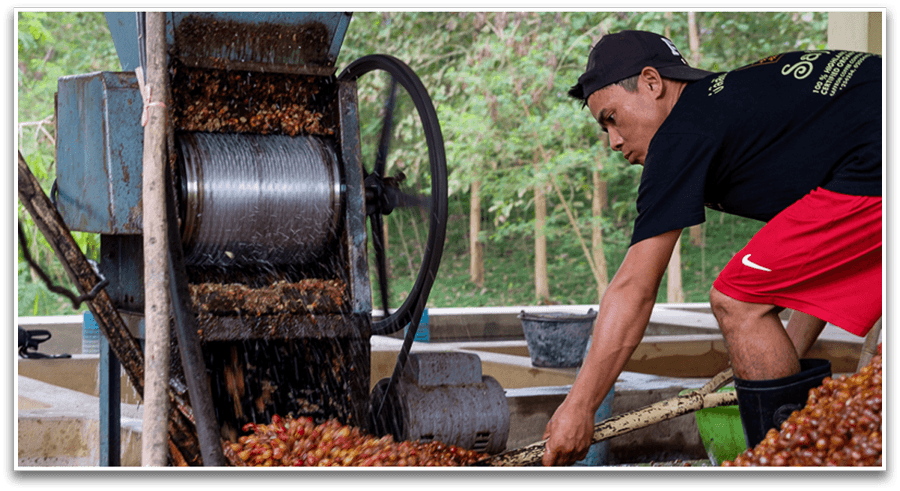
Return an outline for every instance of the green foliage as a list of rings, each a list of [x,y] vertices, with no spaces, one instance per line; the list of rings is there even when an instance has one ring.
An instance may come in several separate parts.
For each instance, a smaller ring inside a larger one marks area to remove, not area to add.
[[[629,243],[641,168],[630,166],[619,154],[603,151],[598,139],[603,136],[582,105],[565,94],[582,71],[591,46],[605,33],[628,29],[643,29],[669,34],[690,61],[691,57],[687,12],[555,12],[373,13],[354,13],[339,62],[344,64],[366,53],[390,53],[406,61],[421,76],[438,110],[447,153],[451,199],[461,210],[450,222],[440,277],[433,290],[431,304],[443,306],[492,305],[533,302],[533,188],[554,179],[577,217],[584,236],[590,229],[591,172],[598,167],[608,187],[608,202],[602,221],[606,255],[612,277]],[[824,47],[828,14],[783,12],[701,12],[696,14],[700,35],[700,67],[716,71],[735,68],[780,51]],[[549,263],[553,300],[563,303],[595,302],[592,276],[556,194],[548,191],[548,247],[554,254]],[[732,242],[743,244],[760,224],[734,217],[710,219],[706,227],[707,246],[702,248],[683,243],[684,286],[689,301],[706,301],[711,280],[735,251]],[[480,181],[483,204],[482,238],[487,241],[485,252],[485,289],[479,293],[468,281],[467,205],[469,185]],[[726,242],[719,232],[729,230]]]
[[[19,12],[17,17],[18,35],[17,95],[18,103],[17,126],[18,148],[45,191],[49,192],[56,175],[55,162],[55,149],[54,98],[59,77],[102,70],[119,70],[120,66],[103,12]],[[17,278],[18,288],[18,315],[54,315],[76,313],[67,299],[48,291],[44,284],[28,267],[19,251]],[[55,284],[76,291],[61,264],[25,209],[19,202],[17,213],[28,238],[30,252]],[[99,255],[99,237],[94,234],[75,232],[73,236],[89,258],[96,259]]]
[[[554,181],[575,213],[584,236],[591,229],[591,173],[598,168],[608,187],[608,202],[601,222],[610,277],[616,271],[630,240],[640,170],[599,144],[604,137],[581,104],[566,95],[583,69],[590,47],[605,33],[634,28],[667,33],[691,60],[687,12],[358,12],[353,15],[336,65],[339,71],[357,57],[374,53],[392,54],[409,64],[425,83],[439,115],[447,153],[451,207],[444,257],[430,303],[437,306],[522,305],[533,301],[533,188]],[[53,98],[58,77],[101,70],[120,69],[102,12],[20,12],[18,16],[18,146],[47,191],[55,177],[53,140]],[[732,69],[780,51],[823,48],[827,23],[825,12],[697,12],[700,35],[700,67],[714,71]],[[596,295],[592,276],[557,195],[547,192],[549,264],[553,301],[564,303],[594,303]],[[706,301],[710,282],[728,259],[760,227],[757,222],[708,213],[705,248],[682,243],[683,280],[688,301]],[[486,268],[484,289],[476,289],[468,279],[468,205],[470,184],[481,181]],[[409,108],[401,103],[398,137],[389,165],[404,170],[411,180],[425,180],[422,141]],[[66,313],[67,301],[47,292],[19,258],[19,315]],[[384,97],[385,80],[360,85],[361,136],[366,140],[376,136],[381,124],[378,103]],[[60,264],[20,205],[19,212],[35,254],[57,282],[70,286]],[[87,234],[77,234],[77,239],[89,257],[97,257],[98,239]],[[374,155],[372,147],[363,148],[363,157]],[[405,288],[400,279],[394,288],[401,293]],[[391,261],[408,262],[400,256]]]

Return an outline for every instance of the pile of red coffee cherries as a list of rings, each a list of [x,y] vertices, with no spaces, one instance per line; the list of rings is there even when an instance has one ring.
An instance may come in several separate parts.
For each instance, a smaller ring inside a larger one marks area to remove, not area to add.
[[[427,443],[406,441],[396,443],[391,435],[379,438],[365,433],[358,428],[344,425],[333,418],[317,425],[308,417],[282,417],[275,415],[270,424],[246,424],[243,430],[252,433],[240,437],[237,442],[224,442],[223,449],[226,457],[232,466],[452,466],[461,466],[471,464],[486,456],[485,454],[438,442]]]
[[[722,466],[882,466],[882,353],[879,345],[878,354],[856,374],[825,378],[822,385],[811,390],[805,408],[795,412],[782,424],[780,431],[772,429],[755,448],[746,450],[732,461],[723,462]]]

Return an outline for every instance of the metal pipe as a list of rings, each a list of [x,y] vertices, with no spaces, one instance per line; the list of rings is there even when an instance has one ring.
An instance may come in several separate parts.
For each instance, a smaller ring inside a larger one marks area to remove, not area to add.
[[[146,82],[142,88],[145,120],[144,125],[142,190],[142,205],[145,293],[145,375],[144,412],[142,432],[142,466],[166,466],[168,453],[167,436],[169,368],[169,314],[167,266],[167,227],[165,209],[166,108],[162,102],[166,93],[166,65],[165,12],[147,12],[146,17]],[[142,80],[143,74],[138,72],[138,78]]]

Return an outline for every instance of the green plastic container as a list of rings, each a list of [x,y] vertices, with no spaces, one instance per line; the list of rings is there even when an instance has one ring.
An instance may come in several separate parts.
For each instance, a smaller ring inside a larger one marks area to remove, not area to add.
[[[695,416],[702,442],[712,464],[718,467],[722,462],[733,460],[747,448],[742,424],[740,418],[739,410],[737,405],[706,408],[695,412]],[[734,391],[734,387],[724,387],[717,392]]]

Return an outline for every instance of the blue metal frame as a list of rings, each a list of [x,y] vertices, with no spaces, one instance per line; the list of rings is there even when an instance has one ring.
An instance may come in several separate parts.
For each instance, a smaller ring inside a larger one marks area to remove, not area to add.
[[[131,72],[97,72],[64,77],[58,79],[57,116],[57,180],[59,193],[56,207],[71,230],[110,234],[140,234],[142,221],[141,207],[143,141],[143,129],[140,125],[142,102],[136,76]]]
[[[137,25],[137,12],[107,12],[105,15],[123,71],[133,71],[140,65],[138,36]]]
[[[110,287],[111,295],[120,306],[135,307],[142,305],[140,241],[142,218],[142,195],[143,129],[140,124],[143,104],[134,71],[140,64],[140,42],[137,12],[110,12],[106,16],[123,72],[98,72],[59,78],[58,82],[57,125],[57,158],[58,208],[69,229],[103,234],[101,269],[116,283]],[[347,198],[344,215],[349,252],[352,311],[363,318],[362,337],[369,336],[371,321],[371,300],[366,249],[365,198],[359,140],[359,126],[355,83],[342,83],[338,86],[340,102],[340,143],[343,168],[343,184]],[[327,59],[315,61],[322,66],[310,66],[289,50],[248,52],[227,47],[205,46],[196,53],[220,52],[231,61],[287,66],[304,65],[315,75],[332,75],[352,15],[345,12],[203,12],[194,14],[206,18],[256,25],[269,23],[294,27],[315,21],[326,26]],[[100,466],[121,466],[121,368],[105,337],[101,337],[99,366],[100,430]],[[169,47],[174,49],[174,34],[179,24],[190,12],[167,13],[167,35]],[[88,312],[84,322],[96,322]]]
[[[99,431],[100,453],[100,467],[112,467],[121,465],[121,384],[120,377],[121,369],[119,361],[111,350],[106,338],[101,336],[100,345],[99,376],[100,420]]]

